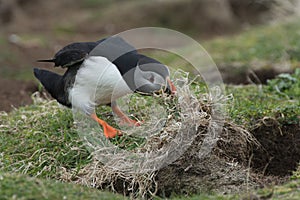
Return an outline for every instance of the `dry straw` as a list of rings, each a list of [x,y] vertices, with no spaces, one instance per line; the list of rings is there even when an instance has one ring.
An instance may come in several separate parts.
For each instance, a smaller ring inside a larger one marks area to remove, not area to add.
[[[158,132],[146,138],[146,143],[132,150],[121,150],[114,145],[97,146],[95,143],[87,142],[94,156],[93,162],[81,169],[75,182],[99,188],[108,188],[114,191],[128,195],[134,198],[145,198],[155,195],[168,196],[171,192],[180,193],[192,193],[206,190],[235,191],[249,187],[255,184],[249,180],[248,167],[248,162],[252,149],[257,143],[250,133],[242,128],[228,121],[226,117],[226,104],[232,100],[231,96],[222,94],[219,87],[215,87],[205,93],[195,94],[200,92],[200,87],[192,86],[193,81],[189,81],[188,75],[180,72],[180,78],[175,82],[179,85],[177,98],[164,97],[161,103],[165,105],[168,115],[161,121],[165,121],[164,127]],[[129,129],[126,134],[132,135]]]

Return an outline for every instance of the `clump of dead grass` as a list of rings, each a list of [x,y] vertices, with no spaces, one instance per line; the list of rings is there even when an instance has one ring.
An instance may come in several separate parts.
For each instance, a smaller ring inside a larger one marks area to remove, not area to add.
[[[114,145],[96,146],[88,141],[87,143],[92,150],[93,160],[91,163],[82,168],[76,177],[76,183],[87,185],[99,188],[107,188],[132,197],[132,198],[141,197],[145,198],[153,195],[168,196],[172,193],[185,194],[190,194],[205,190],[232,191],[238,191],[256,184],[249,177],[248,163],[253,146],[259,145],[250,133],[241,127],[229,122],[226,116],[226,102],[231,101],[231,96],[224,95],[218,87],[211,88],[207,92],[195,96],[195,86],[193,89],[187,75],[177,80],[178,90],[178,95],[175,100],[168,97],[164,99],[167,106],[167,114],[165,124],[161,131],[146,138],[146,142],[142,145],[132,150],[121,150]],[[129,135],[131,130],[126,130]]]

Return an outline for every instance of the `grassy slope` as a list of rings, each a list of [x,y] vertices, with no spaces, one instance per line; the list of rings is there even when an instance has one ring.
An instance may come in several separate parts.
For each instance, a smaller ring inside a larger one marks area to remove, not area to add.
[[[43,180],[22,175],[4,173],[0,173],[0,199],[2,200],[37,199],[70,199],[74,200],[91,199],[102,199],[100,200],[111,199],[125,199],[123,196],[111,193],[111,192],[102,191],[73,184],[68,184],[57,181],[47,180]]]
[[[39,194],[33,198],[40,199],[54,199],[63,197],[58,195],[66,194],[68,199],[74,196],[87,195],[81,197],[103,199],[103,195],[108,195],[106,199],[116,199],[116,195],[104,193],[94,190],[72,185],[54,182],[47,179],[57,179],[65,169],[75,176],[79,169],[90,161],[88,153],[78,137],[72,123],[72,114],[70,110],[61,109],[55,102],[38,101],[35,105],[24,107],[7,114],[3,112],[0,117],[0,171],[3,171],[0,175],[0,197],[13,198],[14,193],[18,197],[24,196],[26,200]],[[228,87],[227,91],[234,94],[234,104],[229,111],[232,118],[238,123],[250,128],[254,121],[265,116],[277,117],[281,123],[299,123],[300,78],[296,74],[292,76],[287,75],[273,81],[266,87],[253,86],[241,87]],[[281,53],[289,47],[291,55],[297,55],[297,34],[294,33],[300,26],[288,24],[281,27],[260,28],[230,39],[217,39],[205,45],[218,62],[242,62],[246,64],[256,59],[273,62],[279,62]],[[283,186],[275,187],[273,197],[278,199],[299,197],[300,193],[297,189],[298,178]],[[213,195],[197,195],[191,199],[237,199],[241,196],[225,196]],[[284,35],[276,34],[276,30],[283,31],[291,31],[290,42],[284,44],[275,37]],[[254,192],[265,197],[272,189]],[[32,176],[36,176],[41,179],[29,178],[14,173],[21,173]],[[295,56],[290,56],[289,60],[293,63],[299,62]],[[18,195],[15,188],[23,188]],[[259,49],[248,52],[249,48]],[[271,46],[275,45],[273,53]],[[267,38],[263,33],[269,34]],[[274,40],[281,44],[275,44]],[[261,46],[261,42],[266,45]]]

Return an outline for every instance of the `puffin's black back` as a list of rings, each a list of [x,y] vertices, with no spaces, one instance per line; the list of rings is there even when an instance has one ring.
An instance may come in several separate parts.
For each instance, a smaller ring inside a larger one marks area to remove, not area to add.
[[[138,64],[155,63],[161,63],[156,60],[138,53],[135,48],[119,37],[110,37],[94,42],[78,42],[67,45],[56,53],[53,59],[45,60],[39,60],[42,62],[54,62],[55,66],[67,67],[67,70],[63,76],[57,74],[46,70],[38,69],[34,68],[34,75],[51,95],[54,98],[60,103],[71,108],[71,104],[68,99],[68,89],[73,86],[77,72],[87,55],[92,56],[101,56],[105,57],[114,64],[115,64],[129,87],[134,91],[135,87],[133,76],[133,70]]]
[[[54,62],[55,66],[68,67],[68,68],[81,64],[88,54],[91,56],[101,56],[105,57],[116,65],[122,75],[123,75],[133,68],[137,66],[137,64],[141,59],[145,63],[160,63],[156,60],[141,54],[139,54],[135,48],[120,37],[115,36],[113,37],[105,38],[95,42],[78,42],[70,44],[64,47],[56,53],[53,59],[43,60],[38,60],[41,62]]]
[[[73,65],[80,63],[82,63],[87,54],[91,52],[99,43],[100,43],[107,39],[105,38],[95,42],[80,42],[72,43],[64,47],[57,52],[52,59],[46,59],[38,60],[38,62],[54,62],[54,67],[56,67],[60,66],[63,68],[67,67],[71,67]]]

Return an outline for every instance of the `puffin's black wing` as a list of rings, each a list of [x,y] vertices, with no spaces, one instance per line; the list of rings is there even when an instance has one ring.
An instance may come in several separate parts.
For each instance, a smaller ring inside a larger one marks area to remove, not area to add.
[[[92,50],[89,55],[92,56],[102,56],[106,58],[110,61],[114,61],[118,58],[128,53],[137,53],[137,50],[130,44],[122,38],[118,36],[111,36],[113,37],[109,37],[96,42],[97,44]]]
[[[95,42],[78,42],[70,44],[64,47],[56,53],[53,59],[39,60],[37,62],[53,62],[55,67],[61,66],[63,68],[74,66],[76,64],[80,64],[87,56],[87,55],[91,53],[91,56],[102,56],[106,57],[109,61],[115,61],[119,56],[123,57],[123,54],[127,54],[129,51],[132,55],[137,53],[136,49],[120,37],[116,36],[112,36],[114,37],[105,38]]]
[[[79,63],[83,61],[87,54],[86,52],[78,49],[70,49],[68,50],[60,51],[59,55],[56,55],[53,59],[43,60],[38,60],[38,62],[54,62],[55,66],[55,67],[60,66],[63,68],[72,66],[73,65]]]
[[[82,62],[85,58],[98,44],[104,40],[105,39],[94,42],[79,42],[70,44],[64,47],[56,53],[53,59],[39,60],[37,61],[40,62],[54,62],[54,66],[56,67],[61,66],[62,68],[69,67],[75,64]]]

